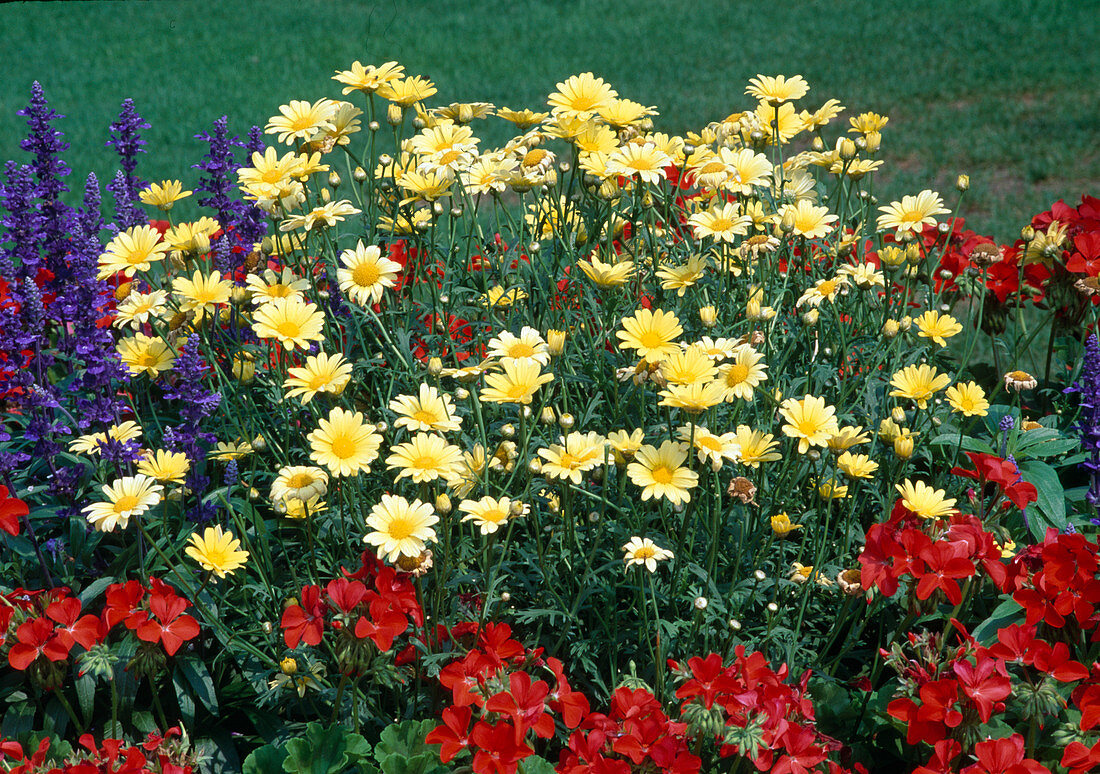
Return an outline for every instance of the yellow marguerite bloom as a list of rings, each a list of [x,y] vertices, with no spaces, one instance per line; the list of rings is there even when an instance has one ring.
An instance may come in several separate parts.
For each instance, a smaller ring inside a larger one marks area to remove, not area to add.
[[[725,461],[736,462],[740,459],[740,449],[735,432],[728,432],[720,435],[713,433],[704,427],[684,425],[678,428],[677,435],[679,439],[692,445],[700,462],[710,464],[713,470],[719,470]]]
[[[346,95],[354,91],[360,91],[364,93],[373,93],[386,84],[403,76],[405,68],[394,60],[378,66],[370,65],[364,66],[358,60],[352,63],[351,70],[337,71],[333,79],[343,84],[342,94]]]
[[[786,222],[790,222],[793,228],[792,233],[809,239],[822,238],[828,235],[834,228],[832,224],[839,220],[839,216],[830,213],[827,207],[814,205],[809,199],[801,199],[795,203],[784,205],[779,212],[780,218]]]
[[[166,212],[170,210],[175,202],[192,195],[193,191],[184,191],[180,180],[167,180],[160,183],[152,183],[139,192],[139,197],[143,204],[154,206]]]
[[[872,478],[874,473],[878,469],[879,464],[871,460],[869,456],[864,454],[856,454],[846,451],[837,458],[837,468],[850,478],[856,479],[861,478]]]
[[[891,385],[896,388],[890,392],[890,396],[915,400],[919,409],[927,408],[928,401],[935,393],[950,384],[951,379],[947,374],[938,374],[936,367],[925,364],[918,365],[914,364],[906,367],[895,373],[891,380]]]
[[[990,406],[983,389],[976,383],[971,381],[964,383],[959,383],[947,389],[944,396],[954,412],[963,414],[965,416],[986,416]]]
[[[303,278],[298,278],[289,267],[284,267],[280,274],[268,268],[261,274],[249,274],[246,279],[246,287],[250,292],[251,304],[258,305],[279,298],[296,296],[304,298],[304,291],[310,288],[310,280]]]
[[[810,305],[817,308],[824,301],[833,301],[841,290],[848,286],[848,278],[842,274],[830,279],[817,280],[814,285],[806,290],[798,300],[797,306]]]
[[[426,78],[418,75],[404,78],[394,78],[381,85],[377,90],[379,96],[404,107],[408,107],[416,103],[427,99],[437,93],[434,83]]]
[[[740,463],[752,468],[758,468],[761,462],[773,462],[782,459],[782,454],[774,450],[778,448],[779,442],[774,440],[774,436],[754,429],[746,425],[739,425],[736,430],[735,437],[740,449]]]
[[[726,390],[720,380],[703,383],[698,382],[690,384],[671,384],[659,393],[662,398],[659,405],[682,409],[690,414],[700,413],[723,402]]]
[[[355,248],[343,251],[340,256],[343,267],[337,269],[337,279],[341,290],[345,292],[354,303],[364,307],[372,303],[376,304],[380,302],[385,289],[394,287],[403,266],[389,258],[382,256],[380,248],[375,245],[364,246],[360,239]]]
[[[387,468],[398,471],[395,481],[407,477],[416,483],[423,483],[440,479],[450,481],[459,477],[462,458],[461,448],[447,442],[442,436],[418,431],[408,442],[391,447],[391,453],[386,460]]]
[[[96,454],[100,452],[100,444],[112,439],[123,443],[140,438],[143,430],[135,421],[130,420],[111,425],[106,432],[94,433],[80,436],[69,443],[68,449],[75,453],[83,453]]]
[[[320,392],[326,392],[336,396],[340,395],[350,381],[353,368],[352,364],[346,361],[341,353],[330,355],[323,352],[308,357],[304,366],[288,368],[288,376],[283,385],[288,398],[299,397],[303,404],[307,404]]]
[[[149,337],[141,333],[137,333],[132,337],[121,339],[116,346],[119,357],[130,373],[135,376],[145,373],[152,379],[157,378],[161,372],[171,369],[175,363],[175,354],[169,345],[159,337]]]
[[[265,128],[265,134],[278,134],[277,141],[281,143],[292,144],[295,139],[308,140],[315,132],[326,129],[331,130],[335,128],[331,122],[337,108],[335,101],[323,98],[313,103],[301,100],[293,100],[288,104],[279,107],[280,115],[270,118]]]
[[[648,107],[628,99],[613,99],[607,106],[600,108],[597,112],[602,119],[615,128],[620,129],[638,123],[648,116],[658,115],[655,107]]]
[[[954,512],[955,499],[945,498],[945,490],[935,489],[922,481],[913,482],[907,479],[902,484],[894,485],[901,496],[903,505],[908,509],[922,518],[929,519],[948,516]]]
[[[249,556],[249,551],[240,550],[240,542],[232,532],[224,532],[220,525],[205,528],[201,538],[197,532],[189,537],[190,544],[184,552],[204,569],[223,579],[227,574],[231,574],[245,565]]]
[[[113,323],[113,327],[122,327],[128,324],[133,330],[138,330],[153,317],[157,317],[164,311],[167,298],[167,291],[161,290],[157,290],[145,294],[133,290],[117,308],[117,315]]]
[[[182,452],[172,452],[161,449],[154,452],[150,451],[138,461],[137,471],[163,484],[172,483],[183,484],[185,474],[190,470],[190,462],[186,454]]]
[[[818,486],[817,490],[820,497],[825,500],[838,499],[845,499],[848,495],[848,487],[844,485],[840,485],[835,479],[831,478],[821,482]]]
[[[754,389],[760,386],[767,378],[766,370],[768,366],[761,362],[764,355],[748,345],[737,348],[729,362],[719,366],[717,381],[724,389],[723,400],[730,403],[739,398],[751,402],[754,397]]]
[[[737,205],[731,202],[726,202],[721,205],[705,211],[694,214],[688,218],[688,224],[692,226],[695,238],[700,239],[711,237],[717,242],[725,242],[732,243],[736,237],[746,235],[752,222],[749,216],[741,214]]]
[[[946,339],[954,336],[962,331],[962,327],[954,317],[948,314],[941,314],[932,310],[928,310],[913,320],[918,329],[918,336],[930,339],[941,347],[946,346]]]
[[[616,464],[623,465],[630,461],[636,453],[644,444],[644,431],[637,428],[631,431],[621,430],[610,432],[607,437],[607,442],[611,449]]]
[[[548,102],[555,116],[564,115],[586,120],[599,111],[607,109],[618,95],[602,78],[595,77],[590,71],[571,77],[557,84],[557,91],[549,95]]]
[[[374,426],[366,423],[362,413],[348,411],[340,407],[334,407],[327,418],[319,419],[319,427],[307,436],[311,449],[310,459],[319,465],[323,465],[335,476],[350,476],[370,472],[370,465],[377,457],[382,438],[375,430]]]
[[[562,444],[539,449],[538,454],[543,460],[541,471],[545,477],[571,481],[575,485],[580,485],[582,481],[582,474],[602,464],[605,459],[605,438],[594,432],[571,432],[562,439]]]
[[[365,523],[374,530],[363,537],[363,542],[376,547],[379,557],[391,562],[395,561],[400,557],[418,558],[424,550],[426,543],[437,541],[433,527],[440,519],[434,512],[432,506],[415,498],[411,503],[403,497],[383,494],[380,502],[373,507]]]
[[[536,112],[526,108],[518,111],[510,109],[506,107],[502,107],[497,110],[496,115],[505,120],[516,125],[521,131],[525,130],[540,123],[548,117],[550,113],[544,112]]]
[[[555,376],[551,373],[542,374],[539,363],[527,358],[520,360],[505,358],[500,362],[504,373],[500,374],[493,373],[485,376],[486,387],[482,390],[480,397],[482,401],[504,403],[530,404],[536,390],[542,385],[552,381]]]
[[[786,537],[792,532],[803,528],[803,525],[792,523],[787,513],[781,512],[770,517],[770,525],[772,530],[776,537],[782,538]]]
[[[578,265],[588,278],[600,287],[616,287],[625,284],[634,274],[634,262],[630,260],[621,260],[617,262],[604,263],[595,253],[589,259],[579,261]]]
[[[186,252],[197,252],[204,253],[209,251],[210,243],[210,237],[220,229],[220,225],[215,219],[203,215],[198,221],[179,223],[166,231],[163,238],[171,249]]]
[[[669,384],[684,385],[711,382],[718,373],[718,369],[711,358],[701,345],[697,343],[690,346],[683,350],[670,353],[660,364],[661,375]]]
[[[162,261],[170,248],[166,242],[162,241],[160,232],[148,226],[135,226],[116,235],[106,247],[104,253],[99,256],[97,278],[105,279],[122,270],[127,278],[134,276],[137,271],[149,271],[153,262]]]
[[[203,275],[201,271],[196,270],[190,280],[180,276],[173,280],[173,292],[184,299],[179,308],[184,312],[194,312],[196,321],[201,320],[205,313],[214,311],[216,305],[228,303],[233,284],[230,280],[221,280],[221,273],[215,269],[209,276]]]
[[[488,357],[501,358],[530,359],[544,366],[550,362],[550,354],[546,343],[539,332],[530,326],[524,326],[518,337],[508,331],[503,331],[488,342]]]
[[[651,539],[633,536],[628,543],[621,546],[624,553],[624,560],[627,572],[632,565],[642,566],[652,574],[656,571],[658,561],[665,561],[674,557],[673,552],[659,547]]]
[[[306,232],[322,227],[331,227],[340,222],[347,216],[357,214],[362,211],[355,207],[347,199],[337,201],[331,201],[313,208],[307,213],[284,218],[279,227],[281,231],[289,231],[299,228]]]
[[[789,78],[782,75],[772,77],[759,74],[754,78],[750,79],[749,86],[745,89],[745,94],[753,96],[760,100],[765,101],[774,107],[786,102],[800,99],[809,91],[809,85],[801,75],[796,75]]]
[[[307,303],[297,295],[283,298],[277,298],[263,304],[255,311],[252,329],[260,339],[275,338],[289,351],[295,348],[308,349],[310,341],[324,341],[324,335],[322,331],[325,320],[324,314],[313,303]]]
[[[417,395],[401,395],[391,400],[388,408],[399,415],[394,424],[395,428],[405,428],[411,432],[420,431],[434,431],[442,433],[457,431],[461,428],[462,417],[458,416],[449,394],[442,393],[434,386],[421,383]]]
[[[881,132],[881,131],[889,121],[889,117],[872,112],[864,112],[855,117],[848,119],[851,126],[850,132],[865,134]]]
[[[666,177],[665,168],[673,162],[665,153],[651,144],[638,145],[628,143],[609,155],[606,168],[609,175],[622,176],[629,179],[636,176],[644,182],[656,185]]]
[[[828,441],[828,447],[834,451],[845,451],[856,445],[868,442],[870,439],[868,435],[862,431],[865,429],[861,426],[846,426],[839,429]]]
[[[805,454],[811,446],[826,446],[829,438],[836,434],[839,428],[835,413],[835,408],[826,404],[823,398],[807,394],[801,399],[789,398],[781,403],[780,414],[787,422],[782,428],[785,435],[799,440],[799,453]]]
[[[691,501],[689,490],[698,486],[698,475],[684,465],[688,456],[688,448],[686,444],[665,440],[659,449],[649,445],[642,446],[635,455],[635,460],[627,465],[627,474],[633,483],[642,488],[641,499],[645,501],[654,498],[665,498],[675,505]]]
[[[621,342],[619,348],[636,350],[640,357],[653,362],[658,362],[664,357],[680,350],[674,340],[684,332],[677,316],[671,312],[640,308],[633,316],[622,318],[623,330],[616,333]]]
[[[881,230],[910,231],[919,231],[925,226],[936,226],[936,215],[948,214],[950,211],[944,207],[944,203],[938,193],[925,189],[915,196],[910,195],[904,196],[900,202],[896,201],[879,209],[883,214],[877,218],[877,227]]]
[[[218,442],[214,450],[209,453],[209,458],[219,461],[226,462],[231,460],[240,459],[253,453],[254,450],[250,442],[244,441],[231,442],[233,443]]]
[[[121,478],[109,485],[104,485],[101,490],[106,501],[94,503],[84,508],[87,519],[97,531],[106,532],[113,531],[116,526],[126,528],[131,517],[139,516],[160,502],[162,486],[146,475],[140,474]]]
[[[707,266],[707,259],[699,254],[689,258],[685,264],[678,266],[663,265],[655,274],[662,280],[661,287],[665,290],[677,290],[677,296],[682,298],[688,288],[694,285],[696,281],[703,277]]]
[[[479,296],[478,302],[481,306],[493,309],[509,307],[517,302],[527,298],[527,293],[518,288],[506,289],[498,285],[493,287],[485,294]]]
[[[310,466],[284,466],[279,472],[270,489],[270,499],[274,502],[293,500],[308,502],[324,497],[327,493],[329,476],[323,469]]]
[[[498,500],[492,497],[486,496],[476,501],[467,499],[462,501],[459,506],[459,510],[467,515],[462,518],[462,522],[473,521],[482,535],[492,534],[514,517],[526,515],[530,510],[528,506],[517,500],[511,500],[507,497],[503,497]]]

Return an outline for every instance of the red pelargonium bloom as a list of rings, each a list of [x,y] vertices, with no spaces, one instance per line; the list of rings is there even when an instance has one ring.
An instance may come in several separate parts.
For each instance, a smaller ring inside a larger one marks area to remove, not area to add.
[[[112,628],[120,622],[126,622],[127,628],[134,629],[140,621],[137,617],[143,620],[145,613],[138,610],[147,590],[135,579],[122,584],[112,584],[107,588],[105,605],[102,615],[108,629]],[[136,622],[131,626],[131,619]]]
[[[938,541],[923,548],[919,555],[926,565],[924,569],[912,573],[918,580],[916,595],[918,599],[928,599],[934,591],[941,590],[951,604],[956,605],[961,602],[962,595],[957,579],[972,577],[975,573],[975,567],[967,557],[968,550],[966,544],[943,541]]]
[[[963,715],[956,706],[958,702],[958,683],[953,678],[929,682],[919,688],[920,705],[906,697],[892,700],[887,708],[888,715],[907,723],[907,743],[911,745],[921,741],[932,744],[947,738],[949,730],[957,727],[962,723]]]
[[[480,774],[516,774],[519,761],[533,754],[533,750],[517,739],[516,731],[509,723],[502,721],[494,725],[479,720],[471,733],[470,738],[475,753],[472,764],[472,769]]]
[[[993,713],[1003,711],[1004,707],[1003,700],[1011,694],[1011,684],[1004,667],[1003,663],[980,653],[974,665],[967,661],[954,662],[953,668],[965,695],[972,700],[977,708],[980,719],[984,723],[988,722]]]
[[[317,586],[306,586],[302,588],[301,603],[288,606],[284,611],[281,622],[287,647],[293,649],[302,641],[311,646],[316,646],[321,642],[324,625],[324,615],[327,607],[321,599],[321,589]]]
[[[500,692],[490,697],[485,705],[485,710],[508,716],[514,724],[517,744],[520,744],[528,731],[532,729],[539,738],[549,738],[553,736],[555,725],[552,717],[546,713],[546,700],[549,693],[549,685],[542,680],[532,681],[531,676],[522,670],[509,674],[509,690]]]
[[[1065,268],[1071,272],[1080,273],[1092,277],[1100,276],[1100,231],[1092,231],[1079,234],[1073,238],[1074,251],[1067,260]]]
[[[560,714],[563,721],[567,728],[575,729],[590,712],[590,705],[587,697],[581,692],[571,690],[570,685],[564,674],[563,665],[559,659],[551,657],[547,659],[547,665],[556,677],[556,685],[549,695],[549,704],[552,709]]]
[[[1012,462],[993,455],[970,452],[965,452],[976,469],[970,470],[954,467],[951,474],[976,480],[981,484],[993,483],[1018,508],[1025,509],[1028,504],[1038,500],[1037,488],[1023,480],[1018,467]]]
[[[55,634],[55,628],[53,622],[46,618],[36,618],[21,623],[15,632],[16,642],[9,651],[8,658],[10,666],[14,669],[22,671],[27,669],[41,655],[51,661],[62,661],[68,657],[69,650]]]
[[[377,599],[369,605],[369,617],[360,617],[355,626],[354,633],[357,638],[370,638],[381,651],[389,650],[392,646],[395,638],[404,633],[408,626],[408,620],[406,616],[392,609],[382,599]]]
[[[463,707],[449,707],[443,710],[442,717],[443,725],[438,726],[426,735],[425,741],[429,744],[441,744],[440,759],[443,764],[448,763],[464,749],[468,748],[470,743],[469,734],[469,727],[473,712],[469,706]]]
[[[46,611],[46,615],[58,624],[57,635],[64,647],[71,649],[74,643],[78,643],[87,651],[107,634],[99,616],[89,614],[80,617],[81,604],[78,599],[70,597],[50,604]]]
[[[1024,740],[1021,735],[1015,734],[1011,737],[978,742],[973,749],[978,761],[972,765],[962,769],[961,774],[1050,774],[1049,769],[1033,760],[1025,758]]]
[[[1090,748],[1079,742],[1073,741],[1066,746],[1060,764],[1068,770],[1068,774],[1084,774],[1100,766],[1100,740]]]
[[[200,629],[198,622],[184,611],[190,607],[188,600],[175,594],[166,584],[162,584],[163,588],[157,588],[155,583],[150,595],[149,608],[152,615],[137,627],[136,634],[142,641],[154,643],[160,642],[169,656],[174,656],[183,643],[198,636]]]
[[[706,708],[711,708],[720,694],[734,692],[740,687],[724,668],[722,657],[712,652],[706,659],[696,657],[689,659],[688,664],[692,677],[677,690],[676,697],[680,699],[691,699],[699,697]]]
[[[13,536],[17,536],[20,532],[21,526],[20,518],[29,515],[29,508],[25,502],[17,498],[9,497],[9,490],[4,486],[0,486],[0,529]]]

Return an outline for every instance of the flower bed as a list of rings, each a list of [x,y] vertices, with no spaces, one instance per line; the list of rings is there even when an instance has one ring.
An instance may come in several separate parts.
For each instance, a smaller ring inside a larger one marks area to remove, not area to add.
[[[745,91],[747,108],[680,138],[654,130],[655,109],[627,100],[590,72],[560,82],[541,113],[467,102],[427,108],[436,86],[396,64],[354,66],[335,75],[348,100],[293,101],[241,141],[216,121],[193,183],[139,179],[142,119],[128,100],[109,136],[121,159],[108,223],[93,175],[78,208],[66,206],[65,141],[37,83],[27,109],[29,163],[5,166],[0,264],[0,529],[5,530],[1,631],[4,763],[16,771],[744,772],[749,771],[1085,772],[1100,762],[1099,598],[1100,346],[1094,336],[1100,252],[1100,199],[1054,204],[1007,246],[968,230],[957,210],[969,183],[960,176],[954,210],[933,190],[881,205],[873,184],[888,118],[863,112],[842,123],[837,100],[802,111],[809,87],[801,77],[754,77]],[[479,121],[510,121],[518,135],[501,148],[481,148]],[[181,222],[178,201],[200,205],[202,217]]]

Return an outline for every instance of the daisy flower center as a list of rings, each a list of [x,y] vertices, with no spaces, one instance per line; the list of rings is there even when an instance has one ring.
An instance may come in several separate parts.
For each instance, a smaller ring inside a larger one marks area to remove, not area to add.
[[[416,523],[411,519],[403,517],[399,517],[392,520],[388,526],[387,532],[392,539],[400,541],[405,539],[413,535],[416,529]]]
[[[655,557],[655,551],[654,547],[644,546],[637,549],[634,553],[634,559],[647,559]]]
[[[345,459],[355,456],[357,449],[355,442],[346,436],[341,436],[334,439],[331,444],[332,454],[338,458]]]
[[[742,363],[736,363],[732,365],[727,373],[726,381],[728,385],[732,386],[737,385],[743,382],[748,378],[750,371],[749,367]]]
[[[298,338],[301,333],[301,327],[297,322],[290,320],[283,320],[276,328],[277,332],[284,338],[293,339]]]
[[[422,408],[414,413],[411,418],[417,421],[427,424],[434,424],[437,420],[436,414],[430,410]]]
[[[136,364],[140,367],[153,367],[158,363],[156,356],[147,350],[136,358]]]
[[[651,474],[653,479],[660,484],[669,484],[673,479],[673,471],[665,465],[654,468]]]
[[[362,263],[353,270],[352,278],[356,285],[367,287],[371,286],[379,280],[381,273],[377,265],[370,263]]]
[[[648,349],[660,347],[664,342],[664,341],[660,334],[654,331],[647,331],[640,336],[639,340],[642,345]]]
[[[529,344],[522,342],[518,342],[511,345],[508,350],[508,356],[518,358],[529,357],[535,354],[534,348]]]
[[[139,503],[139,498],[133,495],[124,495],[116,500],[114,504],[114,509],[115,513],[121,513],[133,510]]]
[[[300,489],[312,485],[314,481],[313,477],[307,473],[298,473],[290,478],[287,483],[289,488]]]

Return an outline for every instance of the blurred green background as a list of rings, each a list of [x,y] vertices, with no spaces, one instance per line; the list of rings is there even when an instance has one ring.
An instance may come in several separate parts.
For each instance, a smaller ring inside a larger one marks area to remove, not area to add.
[[[842,119],[867,110],[888,114],[876,192],[884,202],[932,186],[954,203],[953,182],[960,171],[971,174],[972,188],[962,210],[972,228],[1009,240],[1030,216],[1061,197],[1075,203],[1083,192],[1100,196],[1100,4],[1093,2],[1024,2],[933,0],[906,4],[829,0],[762,3],[739,2],[524,0],[486,2],[298,0],[216,2],[77,2],[0,4],[0,158],[22,158],[23,119],[14,113],[28,102],[31,81],[40,80],[54,109],[68,117],[60,125],[72,146],[66,158],[76,172],[75,189],[89,170],[109,179],[115,169],[112,152],[103,146],[122,99],[132,96],[151,127],[137,174],[148,180],[196,178],[190,167],[205,150],[192,136],[226,113],[234,133],[243,134],[290,100],[340,96],[340,87],[329,76],[358,59],[366,64],[394,59],[434,80],[440,90],[431,104],[480,100],[514,108],[542,106],[558,80],[589,69],[612,83],[622,95],[659,108],[658,129],[680,133],[751,105],[743,87],[754,74],[802,74],[813,88],[799,106],[813,109],[832,96],[848,107]],[[505,122],[494,119],[475,126],[488,143],[506,138]]]

